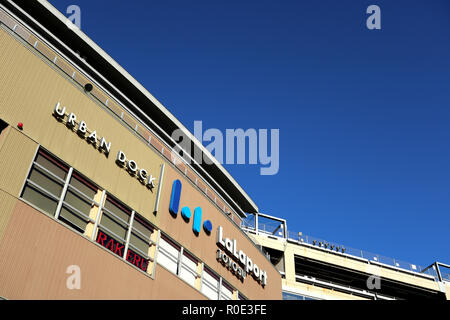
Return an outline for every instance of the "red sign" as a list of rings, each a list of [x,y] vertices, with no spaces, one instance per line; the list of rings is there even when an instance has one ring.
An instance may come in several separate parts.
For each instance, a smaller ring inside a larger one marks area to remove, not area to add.
[[[149,261],[136,253],[130,249],[129,249],[127,253],[126,260],[145,272],[147,271],[147,269]]]
[[[105,233],[100,230],[99,229],[96,242],[108,249],[118,256],[123,257],[124,251],[125,249],[125,245],[119,242]],[[126,260],[146,273],[148,266],[149,260],[141,256],[129,248],[126,256]]]
[[[117,255],[123,258],[123,254],[125,245],[117,241],[103,232],[99,230],[98,233],[96,242],[108,249]]]

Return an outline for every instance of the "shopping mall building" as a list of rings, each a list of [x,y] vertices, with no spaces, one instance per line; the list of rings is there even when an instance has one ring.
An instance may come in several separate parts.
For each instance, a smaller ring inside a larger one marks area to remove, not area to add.
[[[438,270],[446,265],[436,263],[425,270],[407,270],[329,247],[288,236],[285,220],[260,214],[257,206],[233,178],[169,111],[110,57],[81,31],[66,24],[66,17],[45,0],[0,0],[0,297],[7,299],[262,299],[380,299],[421,297],[443,299],[449,296],[448,274],[443,276]],[[188,161],[191,154],[175,152],[176,143],[171,136],[177,128],[192,147],[192,153],[204,154],[210,164]],[[374,274],[381,275],[381,289],[367,289],[367,278]],[[272,230],[263,228],[257,217],[273,219],[278,226]]]
[[[170,134],[176,129],[181,129],[196,151],[206,151],[176,118],[133,78],[79,30],[66,27],[66,18],[46,1],[1,1],[0,16],[0,241],[0,296],[9,299],[281,299],[281,277],[275,267],[240,227],[242,217],[259,210],[245,192],[217,161],[210,165],[191,165],[171,149],[176,145]],[[74,279],[77,272],[80,276],[80,284]]]

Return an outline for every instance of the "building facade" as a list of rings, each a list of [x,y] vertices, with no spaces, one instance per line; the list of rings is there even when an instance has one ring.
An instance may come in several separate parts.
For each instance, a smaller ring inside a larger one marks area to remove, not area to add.
[[[425,267],[365,251],[347,247],[336,243],[305,235],[300,232],[294,232],[288,231],[286,220],[265,214],[259,213],[247,217],[243,222],[242,227],[267,255],[282,277],[283,299],[288,300],[413,300],[417,299],[442,300],[450,300],[450,265],[437,262]]]
[[[285,220],[260,213],[256,205],[239,185],[214,158],[169,111],[86,35],[66,22],[66,18],[45,0],[0,0],[0,299],[223,299],[228,300],[265,299],[307,300],[326,299],[430,299],[441,300],[450,298],[450,266],[437,262],[425,268],[339,245],[288,231]],[[171,134],[179,129],[192,148],[181,155]],[[193,159],[196,153],[210,160],[202,164]]]
[[[175,129],[182,129],[190,139],[190,133],[152,96],[108,56],[80,31],[65,26],[65,17],[46,1],[1,1],[0,18],[0,257],[0,296],[9,299],[281,299],[281,277],[274,266],[240,227],[244,212],[257,212],[257,207],[230,175],[216,162],[209,166],[189,163],[172,149],[175,145],[169,134]],[[193,148],[205,152],[200,143],[192,139]]]

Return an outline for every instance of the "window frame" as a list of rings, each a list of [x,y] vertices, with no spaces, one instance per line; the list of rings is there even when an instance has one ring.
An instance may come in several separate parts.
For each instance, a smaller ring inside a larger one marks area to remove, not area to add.
[[[211,268],[206,265],[197,257],[155,226],[145,218],[104,189],[99,186],[74,168],[55,156],[38,144],[36,151],[25,178],[19,198],[39,211],[46,211],[23,197],[25,191],[29,188],[54,202],[56,206],[54,214],[44,213],[48,216],[91,241],[127,263],[139,271],[154,279],[155,270],[158,264],[165,269],[173,273],[169,268],[157,261],[160,253],[176,265],[175,275],[183,281],[210,299],[203,291],[204,285],[217,294],[216,301],[228,297],[222,293],[222,287],[226,287],[232,294],[232,301],[238,292],[237,299],[246,298]],[[101,231],[111,238],[125,246],[124,252],[121,257],[97,242],[98,231]],[[62,188],[59,196],[54,194],[30,179],[33,169]],[[66,198],[69,192],[87,204],[92,208],[97,207],[96,218],[91,218],[90,214],[86,214],[68,202]],[[150,268],[148,264],[146,272],[126,259],[129,249],[154,265]],[[65,172],[65,179],[60,177],[36,161],[40,155]],[[103,214],[123,228],[125,232],[124,238],[114,232],[107,227],[101,224]],[[86,226],[83,230],[64,217],[60,217],[63,208],[80,219],[86,222]],[[147,244],[150,250],[151,246],[155,246],[154,257],[150,256],[131,242],[131,235]],[[93,199],[71,183],[73,179],[95,191]],[[108,201],[129,216],[128,222],[106,207]],[[161,238],[178,251],[176,256],[161,245]],[[187,272],[195,278],[194,283],[188,281],[180,275],[182,270]],[[148,236],[132,224],[136,221],[151,232]],[[92,234],[86,235],[88,223],[93,223]],[[218,282],[214,284],[203,275],[208,274]],[[195,263],[198,267],[186,263],[186,259]],[[99,201],[94,200],[100,192],[101,196]],[[156,241],[151,239],[157,231]],[[199,288],[196,283],[200,278]],[[198,268],[201,264],[201,272]]]
[[[182,246],[178,244],[174,241],[168,236],[165,233],[161,232],[160,235],[158,243],[158,255],[163,254],[166,258],[170,260],[176,264],[176,268],[175,272],[174,272],[166,266],[162,264],[158,261],[158,256],[156,260],[156,262],[161,266],[172,273],[173,273],[178,276],[179,274],[179,267],[180,255],[182,248]],[[177,249],[177,257],[176,257],[163,246],[161,246],[161,240],[165,241],[167,243],[176,249]]]
[[[130,229],[130,236],[128,242],[128,249],[131,245],[133,251],[139,254],[146,259],[153,262],[153,260],[149,255],[148,257],[148,252],[146,253],[141,250],[141,249],[136,247],[131,241],[131,235],[133,235],[139,239],[147,244],[149,249],[156,244],[151,238],[151,234],[155,233],[156,228],[154,227],[136,212],[135,212]],[[139,230],[134,227],[134,222],[136,221],[142,225],[146,228],[152,232],[148,237]]]
[[[59,221],[66,226],[78,233],[84,236],[89,223],[95,223],[95,220],[75,207],[66,200],[66,196],[70,192],[92,207],[95,206],[100,209],[100,204],[92,199],[70,183],[72,178],[76,179],[87,186],[92,189],[97,188],[97,192],[104,190],[98,186],[66,163],[38,144],[35,154],[31,163],[21,191],[19,198],[23,201],[40,211],[42,211],[48,216]],[[27,188],[37,192],[55,202],[56,206],[54,213],[48,213],[45,210],[24,197]],[[47,178],[57,185],[61,187],[60,195],[56,195],[37,183],[31,179],[31,175],[35,171]],[[64,171],[65,175],[64,179],[58,176],[39,162],[37,162],[40,156],[41,156],[55,166]],[[67,218],[61,216],[63,208],[71,214],[82,221],[86,222],[86,227],[81,228]]]
[[[42,211],[48,216],[57,219],[60,209],[60,203],[63,196],[65,196],[65,186],[67,183],[67,179],[70,175],[71,168],[58,158],[50,153],[45,149],[38,145],[24,182],[19,198],[40,211]],[[56,205],[55,212],[52,214],[47,212],[42,208],[23,197],[28,187],[55,201]],[[34,170],[38,171],[38,172],[62,187],[60,194],[56,195],[46,189],[42,186],[30,179]],[[66,173],[65,180],[59,177],[39,163],[37,161],[40,155],[61,169]],[[69,224],[68,226],[73,229]]]

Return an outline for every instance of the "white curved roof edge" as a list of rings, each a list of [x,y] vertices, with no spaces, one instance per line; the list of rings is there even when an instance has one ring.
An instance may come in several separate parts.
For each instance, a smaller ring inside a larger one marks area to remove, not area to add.
[[[86,61],[81,59],[80,63],[84,64],[89,70],[99,77],[115,90],[117,95],[118,94],[136,109],[136,111],[140,113],[142,117],[149,121],[160,130],[162,134],[166,136],[172,143],[176,144],[176,142],[154,121],[134,103],[118,89],[107,79],[95,69],[91,66]],[[61,40],[53,36],[50,31],[49,31],[37,21],[21,8],[16,5],[12,0],[5,0],[26,16],[52,37],[57,42],[67,50],[74,54],[76,53],[61,41]],[[237,212],[240,215],[245,218],[246,214],[243,210],[223,188],[220,184],[217,184],[217,188],[226,194],[229,199],[224,201],[229,205],[227,201],[236,206]],[[125,106],[118,102],[124,109],[140,122],[142,121],[142,118],[138,116]],[[97,80],[89,79],[92,81],[109,95],[113,95],[100,84],[95,81]],[[210,179],[215,180],[215,179],[200,166],[204,174]],[[51,44],[47,43],[55,51],[64,56],[66,56]],[[252,208],[252,210],[257,210],[251,205],[253,204],[247,202]],[[208,181],[204,181],[208,187],[209,185]],[[163,140],[163,145],[168,144]],[[192,168],[196,172],[198,173],[196,169]],[[2,4],[0,6],[4,9]],[[241,195],[246,196],[241,193]],[[196,163],[194,159],[194,163]],[[86,72],[82,71],[79,72]]]
[[[82,31],[77,28],[70,29],[75,33],[101,56],[107,61],[129,81],[137,88],[151,101],[179,128],[181,129],[184,134],[194,142],[194,143],[213,163],[233,184],[244,196],[249,203],[254,207],[257,212],[259,211],[258,207],[232,176],[228,172],[217,160],[198,140],[174,115],[169,111],[147,90],[109,55],[102,49]],[[46,0],[36,0],[63,23],[67,22],[67,18]]]

